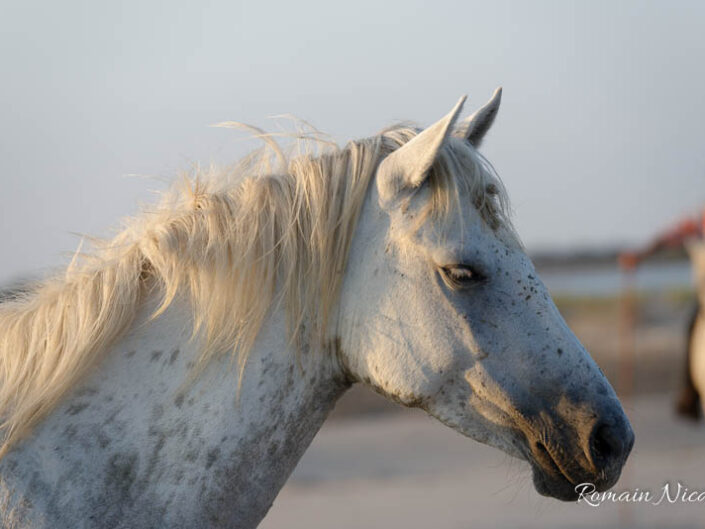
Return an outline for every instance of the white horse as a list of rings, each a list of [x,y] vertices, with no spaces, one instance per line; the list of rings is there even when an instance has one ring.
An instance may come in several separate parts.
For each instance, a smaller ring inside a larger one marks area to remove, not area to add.
[[[464,97],[447,116],[423,131],[401,125],[338,149],[288,156],[254,155],[214,178],[198,177],[87,257],[78,257],[63,276],[40,284],[34,293],[3,304],[0,313],[0,408],[3,420],[0,501],[5,527],[78,528],[131,528],[256,527],[340,395],[357,381],[406,406],[420,407],[453,429],[529,462],[537,492],[565,500],[576,500],[575,485],[590,481],[601,491],[615,484],[633,443],[634,434],[611,386],[559,314],[507,221],[505,191],[490,166],[476,151],[496,115],[501,95],[499,89],[489,103],[456,128]]]

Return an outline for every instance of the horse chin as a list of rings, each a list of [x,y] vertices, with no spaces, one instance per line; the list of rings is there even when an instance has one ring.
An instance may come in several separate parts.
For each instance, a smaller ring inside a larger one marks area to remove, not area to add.
[[[574,486],[564,475],[549,474],[542,469],[532,465],[534,486],[537,492],[541,495],[554,498],[562,501],[571,502],[575,501],[580,497]]]

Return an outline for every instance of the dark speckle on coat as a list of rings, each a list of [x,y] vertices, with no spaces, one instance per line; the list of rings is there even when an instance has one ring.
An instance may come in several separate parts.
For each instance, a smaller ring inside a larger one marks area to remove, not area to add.
[[[169,362],[168,360],[169,365],[173,365],[173,364],[176,360],[178,357],[180,353],[180,349],[176,348],[171,353],[169,357]]]
[[[206,459],[206,469],[210,469],[212,465],[216,462],[220,454],[220,449],[217,447],[214,448],[208,451]]]
[[[130,488],[136,479],[137,473],[138,457],[136,454],[124,453],[116,453],[111,456],[107,465],[105,480],[106,489],[123,496],[128,495]]]
[[[77,402],[72,404],[67,408],[67,409],[66,413],[73,416],[78,414],[80,413],[90,405],[87,403],[81,402]]]
[[[67,424],[64,430],[64,434],[65,436],[68,440],[72,440],[78,432],[78,428],[73,424]]]
[[[120,452],[112,454],[106,465],[103,486],[100,496],[94,498],[95,504],[93,511],[96,517],[101,520],[101,527],[110,528],[120,527],[124,520],[126,513],[134,503],[135,496],[134,485],[137,478],[139,458],[136,453],[125,453]]]

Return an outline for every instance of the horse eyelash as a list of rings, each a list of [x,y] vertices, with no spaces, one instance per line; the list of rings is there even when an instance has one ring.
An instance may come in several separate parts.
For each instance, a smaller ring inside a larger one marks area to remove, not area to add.
[[[448,287],[454,290],[458,290],[470,285],[480,283],[486,279],[486,277],[474,267],[466,264],[454,264],[440,267],[439,269],[441,276]],[[463,270],[469,273],[469,276],[462,278],[454,277],[453,271],[458,269]]]

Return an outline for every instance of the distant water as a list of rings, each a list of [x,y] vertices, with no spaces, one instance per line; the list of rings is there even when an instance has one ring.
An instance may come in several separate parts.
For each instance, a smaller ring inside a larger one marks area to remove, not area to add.
[[[629,281],[637,291],[654,291],[678,288],[685,288],[692,287],[691,270],[689,262],[677,262],[645,264],[637,269],[632,278],[627,279],[624,273],[616,266],[601,265],[580,267],[561,270],[538,270],[540,276],[552,295],[608,296],[619,292]]]

